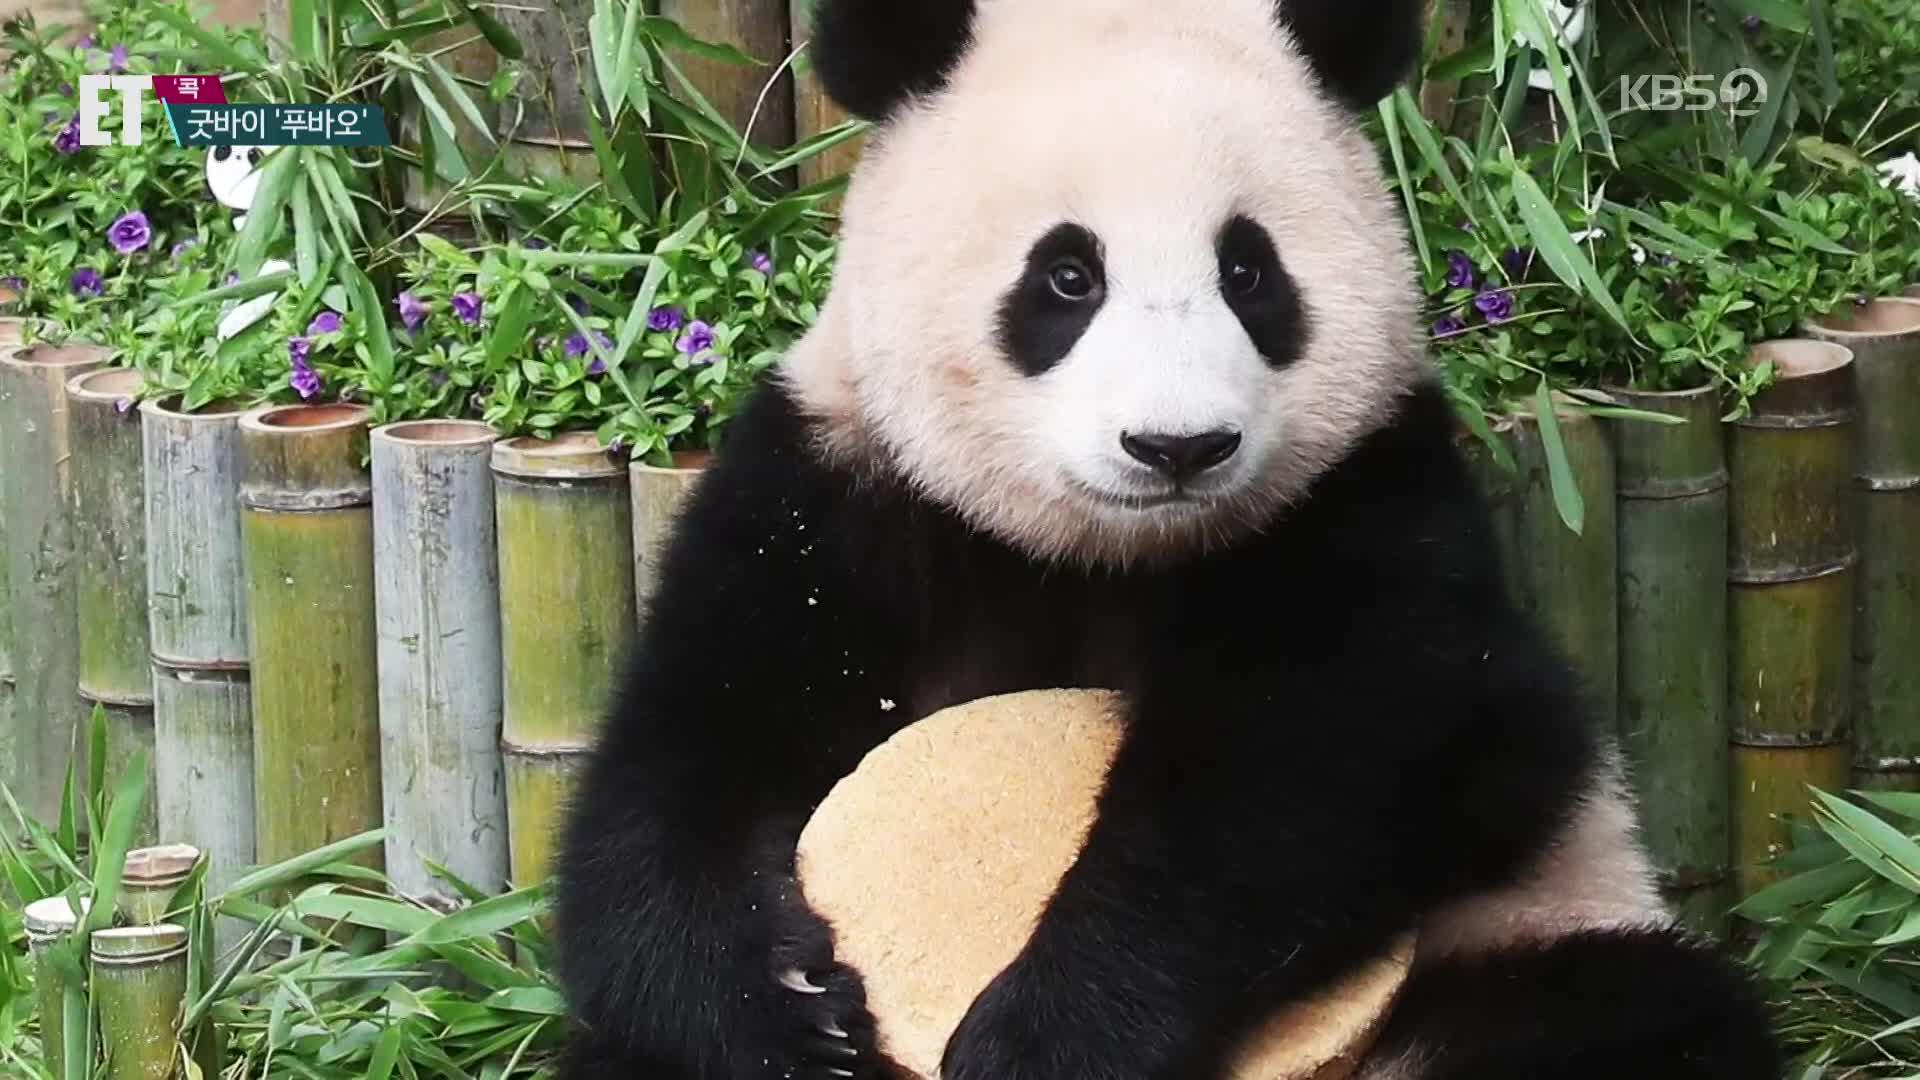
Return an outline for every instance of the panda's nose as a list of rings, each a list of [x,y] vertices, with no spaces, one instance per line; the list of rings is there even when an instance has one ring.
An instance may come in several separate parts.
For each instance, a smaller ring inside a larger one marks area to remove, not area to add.
[[[1184,481],[1224,462],[1236,452],[1241,442],[1241,435],[1234,431],[1220,430],[1189,435],[1179,435],[1156,433],[1122,434],[1120,442],[1128,455],[1175,481]]]

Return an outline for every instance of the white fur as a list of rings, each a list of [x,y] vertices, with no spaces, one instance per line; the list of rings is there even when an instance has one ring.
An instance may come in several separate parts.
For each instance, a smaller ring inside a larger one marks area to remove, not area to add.
[[[979,525],[1038,557],[1119,563],[1193,553],[1262,526],[1392,414],[1399,394],[1427,372],[1415,323],[1412,261],[1370,143],[1313,82],[1309,68],[1275,24],[1270,0],[1215,0],[1176,13],[1148,0],[983,0],[971,49],[953,72],[949,92],[907,108],[873,137],[846,196],[836,282],[816,328],[791,353],[783,369],[803,407],[825,419],[830,450],[859,463],[896,469]],[[997,308],[1035,240],[1063,220],[1087,226],[1104,244],[1109,298],[1069,357],[1040,378],[1020,374],[995,343]],[[1278,372],[1262,363],[1220,296],[1213,245],[1219,227],[1237,212],[1262,224],[1302,294],[1311,332],[1305,354]],[[1121,433],[1216,430],[1240,430],[1242,448],[1185,500],[1142,507],[1101,496],[1158,494],[1160,481],[1120,451]]]

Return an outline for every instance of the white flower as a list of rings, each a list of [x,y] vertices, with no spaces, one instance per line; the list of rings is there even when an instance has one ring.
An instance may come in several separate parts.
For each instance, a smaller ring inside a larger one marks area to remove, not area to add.
[[[1888,183],[1896,189],[1912,197],[1920,198],[1920,158],[1911,151],[1902,156],[1887,160],[1878,166],[1878,171],[1888,178]]]

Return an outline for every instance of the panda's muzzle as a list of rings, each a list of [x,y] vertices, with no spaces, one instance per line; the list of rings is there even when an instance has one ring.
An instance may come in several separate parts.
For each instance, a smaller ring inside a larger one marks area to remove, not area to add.
[[[1120,442],[1128,455],[1178,484],[1182,484],[1204,472],[1225,462],[1237,452],[1242,440],[1239,431],[1217,430],[1189,435],[1155,433],[1121,434]]]

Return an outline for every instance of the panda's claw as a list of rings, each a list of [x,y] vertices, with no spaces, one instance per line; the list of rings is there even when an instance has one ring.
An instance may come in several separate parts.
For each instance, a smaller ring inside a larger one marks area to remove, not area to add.
[[[826,993],[827,987],[814,985],[809,981],[806,973],[798,968],[790,967],[782,970],[777,977],[779,982],[788,989],[794,992],[809,995],[816,995]]]

